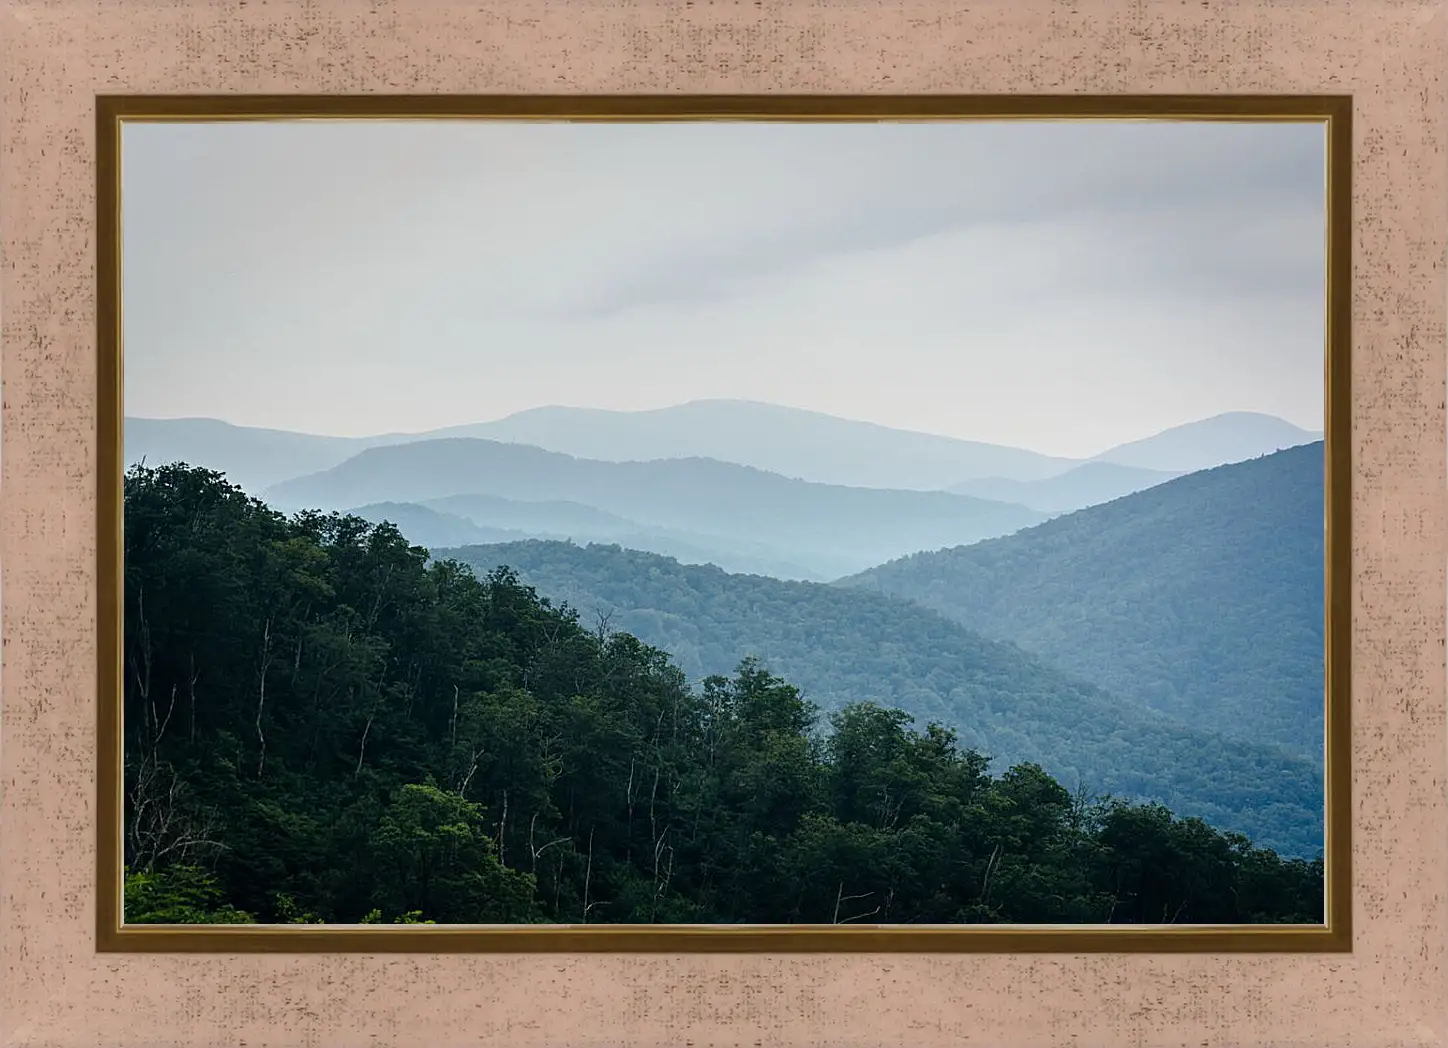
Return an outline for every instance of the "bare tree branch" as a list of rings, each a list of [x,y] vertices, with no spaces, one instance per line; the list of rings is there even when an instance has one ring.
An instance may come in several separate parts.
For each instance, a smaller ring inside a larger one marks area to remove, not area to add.
[[[266,679],[273,657],[271,649],[271,630],[272,618],[269,614],[264,623],[262,653],[261,662],[258,673],[258,700],[255,721],[255,728],[259,743],[259,751],[257,771],[258,779],[263,775],[266,752],[266,741],[263,725],[263,716],[266,698]]]

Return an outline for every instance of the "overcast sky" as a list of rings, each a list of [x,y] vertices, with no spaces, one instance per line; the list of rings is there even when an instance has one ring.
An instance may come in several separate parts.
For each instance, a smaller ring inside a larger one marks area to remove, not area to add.
[[[1226,410],[1259,410],[1322,429],[1325,286],[1325,135],[1321,125],[1148,123],[608,124],[359,121],[126,125],[123,132],[124,343],[127,414],[154,417],[205,416],[243,424],[349,436],[483,421],[546,403],[639,410],[715,396],[756,400],[1074,457]]]

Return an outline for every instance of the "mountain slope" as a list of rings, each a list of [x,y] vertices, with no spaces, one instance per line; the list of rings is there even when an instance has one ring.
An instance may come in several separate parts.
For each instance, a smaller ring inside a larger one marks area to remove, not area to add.
[[[1202,470],[1241,461],[1319,440],[1323,434],[1305,430],[1274,416],[1249,412],[1232,412],[1172,428],[1146,438],[1114,447],[1094,457],[1092,461],[1149,469],[1182,473]]]
[[[461,545],[518,541],[533,537],[525,531],[481,526],[468,518],[415,503],[381,502],[353,508],[346,512],[373,523],[389,523],[396,526],[409,543],[427,548]]]
[[[662,409],[629,412],[552,406],[523,411],[500,420],[437,431],[433,437],[473,437],[527,444],[558,452],[608,461],[641,461],[666,458],[709,458],[736,463],[814,482],[854,486],[938,491],[951,483],[990,475],[1033,480],[1058,473],[1076,463],[1016,448],[897,429],[810,411],[748,401],[715,399],[694,401]]]
[[[1282,745],[1320,762],[1324,727],[1324,529],[1323,444],[1317,442],[1260,458],[1193,474],[998,540],[904,558],[841,581],[840,585],[866,588],[917,601],[993,638],[1013,641],[1059,668],[1202,728]]]
[[[999,768],[1023,760],[1037,761],[1067,784],[1162,801],[1180,814],[1195,814],[1222,828],[1244,831],[1262,844],[1291,854],[1311,854],[1321,846],[1321,775],[1311,763],[1270,748],[1199,731],[1070,679],[1010,645],[994,643],[920,606],[857,590],[736,575],[613,547],[533,542],[433,551],[436,558],[456,558],[483,572],[505,564],[545,595],[572,605],[590,622],[596,614],[611,615],[609,624],[667,651],[693,677],[728,672],[749,654],[804,689],[807,698],[829,711],[851,701],[869,700],[956,728],[963,743],[993,755]]]
[[[428,548],[538,540],[614,543],[628,548],[651,551],[691,564],[714,564],[730,572],[769,575],[778,578],[819,580],[818,576],[796,563],[773,559],[767,550],[759,550],[746,543],[734,543],[643,525],[575,503],[525,503],[483,495],[466,495],[434,500],[425,504],[385,502],[354,508],[349,512],[373,523],[393,523],[410,543]]]
[[[954,493],[1019,504],[1045,512],[1062,513],[1106,502],[1162,483],[1179,475],[1175,472],[1145,469],[1102,461],[1085,463],[1056,476],[1034,481],[1021,481],[995,477],[955,484],[947,490]]]
[[[987,476],[1032,479],[1053,475],[1076,463],[1021,449],[896,429],[810,411],[737,400],[701,400],[656,410],[634,412],[542,406],[492,421],[447,427],[433,431],[344,438],[238,426],[212,419],[126,419],[126,463],[186,461],[223,472],[250,491],[259,491],[281,481],[331,468],[364,448],[425,440],[467,437],[530,445],[565,454],[615,462],[679,458],[715,458],[815,482],[855,486],[937,490],[958,481]]]
[[[622,534],[637,531],[642,527],[638,522],[582,503],[557,500],[551,501],[521,501],[488,494],[473,493],[428,500],[425,504],[434,509],[463,516],[480,525],[552,532],[567,535],[577,532],[604,534]]]
[[[1040,481],[1062,474],[1083,463],[1016,448],[886,427],[805,410],[739,400],[699,400],[662,409],[630,412],[553,406],[530,409],[496,420],[415,433],[390,433],[364,437],[335,437],[233,425],[213,419],[152,419],[129,417],[125,420],[125,463],[185,461],[223,472],[252,492],[288,479],[328,469],[366,448],[425,440],[466,437],[530,445],[565,454],[614,462],[680,458],[713,458],[819,483],[914,490],[938,490],[972,481]],[[1252,457],[1319,438],[1272,416],[1238,412],[1193,423],[1105,451],[1091,461],[1180,473]],[[1059,512],[1065,505],[1041,503],[1041,508]]]
[[[280,507],[342,508],[375,502],[426,502],[446,497],[482,493],[519,501],[574,501],[645,524],[735,542],[749,542],[780,560],[798,563],[819,577],[836,577],[906,553],[1001,535],[1040,521],[1044,515],[1022,507],[939,492],[899,491],[812,484],[751,468],[705,459],[616,463],[574,458],[525,445],[462,438],[424,441],[368,449],[330,470],[277,485],[265,492],[265,500]]]
[[[154,465],[179,461],[227,474],[227,479],[253,494],[287,478],[331,468],[364,448],[388,441],[392,438],[343,438],[239,426],[206,418],[154,419],[129,417],[124,420],[124,462],[127,467],[143,462]]]

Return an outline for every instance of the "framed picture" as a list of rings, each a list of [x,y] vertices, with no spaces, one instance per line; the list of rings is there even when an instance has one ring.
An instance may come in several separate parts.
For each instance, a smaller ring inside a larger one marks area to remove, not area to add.
[[[1445,55],[1438,3],[1353,13],[1288,5],[1095,5],[636,7],[581,12],[523,3],[395,7],[324,0],[304,6],[192,4],[147,11],[30,5],[2,13],[7,76],[0,116],[0,315],[4,381],[0,721],[0,1032],[5,1043],[500,1044],[1441,1044],[1448,938],[1445,674]]]
[[[1350,949],[1348,753],[1349,387],[1349,98],[844,98],[100,100],[99,138],[101,591],[98,935],[104,948],[547,949]]]

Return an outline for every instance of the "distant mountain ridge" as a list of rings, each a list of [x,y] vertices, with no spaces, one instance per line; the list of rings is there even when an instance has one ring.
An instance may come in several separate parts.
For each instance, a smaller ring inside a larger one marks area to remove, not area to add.
[[[389,441],[387,437],[353,438],[316,435],[271,429],[239,426],[209,418],[155,419],[128,417],[124,421],[124,462],[127,467],[143,462],[153,466],[177,461],[224,473],[231,482],[254,494],[284,480],[330,468],[364,449]]]
[[[1145,438],[1116,446],[1093,457],[1091,462],[1106,462],[1143,469],[1189,473],[1242,461],[1320,440],[1323,432],[1306,430],[1275,416],[1251,412],[1230,412],[1171,428]]]
[[[1002,478],[990,478],[954,485],[949,490],[955,493],[1020,504],[1043,512],[1064,513],[1106,502],[1159,484],[1182,474],[1176,472],[1144,469],[1105,461],[1086,462],[1054,477],[1033,481],[1021,481]]]
[[[434,436],[468,436],[528,444],[563,453],[609,461],[639,461],[666,458],[708,458],[751,466],[788,477],[835,485],[935,491],[955,482],[994,474],[1033,480],[1063,471],[1075,462],[1018,448],[894,428],[805,410],[750,401],[717,399],[693,401],[661,409],[631,411],[545,406],[516,413],[496,421],[449,428]]]
[[[416,433],[387,433],[363,437],[337,437],[234,425],[213,419],[125,419],[125,463],[184,461],[220,471],[249,491],[258,492],[286,480],[325,470],[368,448],[451,437],[491,439],[604,461],[644,461],[668,458],[712,458],[818,483],[911,490],[940,490],[976,481],[1041,482],[1080,467],[1086,460],[1048,456],[1019,448],[898,429],[804,410],[738,400],[700,400],[661,409],[631,412],[553,406],[530,409],[497,420]],[[1272,417],[1239,412],[1204,420],[1104,452],[1090,460],[1183,473],[1276,450],[1306,432]]]
[[[770,550],[749,543],[654,528],[572,503],[524,503],[483,495],[464,495],[416,503],[383,502],[357,507],[348,511],[369,521],[393,523],[411,544],[429,548],[538,540],[611,543],[668,556],[687,564],[712,564],[734,573],[767,575],[782,579],[824,581],[824,577],[799,564],[773,557]]]
[[[1111,502],[1060,517],[1010,536],[962,547],[915,554],[838,582],[912,600],[998,640],[1014,642],[1062,670],[1196,726],[1282,746],[1320,762],[1324,735],[1324,444],[1316,441],[1266,456],[1184,476]]]
[[[1275,749],[1193,728],[1062,674],[1010,644],[994,642],[919,605],[856,589],[738,575],[617,547],[529,542],[432,551],[438,559],[459,559],[481,573],[506,564],[544,595],[577,608],[588,622],[601,615],[612,625],[666,651],[692,677],[728,672],[746,655],[755,655],[828,711],[855,700],[902,708],[923,723],[934,719],[958,731],[963,743],[995,756],[999,768],[1023,760],[1037,761],[1065,782],[1120,795],[1161,800],[1181,815],[1199,815],[1218,827],[1240,831],[1286,854],[1311,855],[1321,847],[1321,779],[1313,764]]]
[[[279,508],[343,509],[378,502],[416,502],[481,493],[518,501],[564,501],[581,503],[646,525],[733,541],[750,540],[778,560],[798,563],[820,577],[837,577],[911,551],[977,541],[1039,522],[1045,516],[1027,508],[941,492],[904,491],[824,485],[794,480],[753,468],[704,458],[618,463],[576,458],[526,445],[455,437],[370,448],[326,471],[276,485],[262,495]]]
[[[806,410],[738,400],[699,400],[661,409],[632,411],[546,406],[514,413],[501,419],[414,433],[389,433],[363,437],[337,437],[234,425],[212,419],[126,419],[126,461],[189,461],[222,471],[249,490],[260,490],[285,480],[326,469],[367,448],[426,440],[466,437],[529,445],[564,454],[615,462],[681,458],[713,458],[819,483],[935,491],[960,480],[996,474],[1025,479],[1048,476],[1072,466],[1075,460],[1047,456],[1023,449],[898,429]]]
[[[445,512],[417,503],[381,502],[352,508],[346,512],[374,523],[389,523],[395,526],[411,544],[428,548],[444,546],[521,541],[535,536],[523,530],[483,526],[465,517]]]

